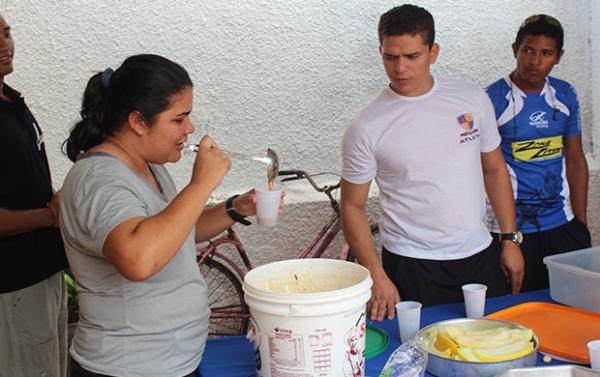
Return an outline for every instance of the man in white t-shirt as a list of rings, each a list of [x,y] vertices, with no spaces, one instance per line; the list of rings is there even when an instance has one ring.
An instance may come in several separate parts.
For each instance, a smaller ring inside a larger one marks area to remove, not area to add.
[[[343,140],[342,218],[345,237],[362,265],[370,270],[374,283],[369,307],[371,319],[393,318],[395,303],[401,300],[416,300],[428,305],[462,301],[462,284],[477,282],[487,284],[489,296],[506,294],[511,291],[519,292],[523,276],[524,262],[519,246],[521,233],[516,232],[514,203],[510,181],[502,155],[493,107],[484,91],[473,85],[462,81],[432,76],[429,69],[439,54],[439,46],[434,43],[434,23],[431,14],[425,9],[410,4],[391,9],[381,16],[379,24],[380,52],[390,83],[358,116],[348,127]],[[365,210],[370,184],[373,179],[378,183],[383,217],[380,226],[383,248],[381,265],[375,253]],[[485,222],[485,202],[486,192],[496,212],[504,239],[501,250],[490,246],[491,238]]]

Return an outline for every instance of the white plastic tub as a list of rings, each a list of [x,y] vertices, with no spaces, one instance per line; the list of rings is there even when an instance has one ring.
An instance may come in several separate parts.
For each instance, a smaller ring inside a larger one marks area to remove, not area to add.
[[[537,367],[532,368],[512,369],[495,377],[600,377],[600,372],[593,371],[591,369],[573,365],[559,365],[561,366]]]
[[[545,257],[543,261],[548,267],[550,287],[550,294],[553,300],[571,306],[596,312],[600,312],[600,247],[585,249]]]
[[[363,377],[365,362],[364,356],[366,332],[366,303],[370,297],[372,281],[367,269],[357,264],[333,259],[310,258],[276,262],[257,267],[246,274],[243,286],[252,317],[249,335],[256,347],[258,376],[263,377]]]

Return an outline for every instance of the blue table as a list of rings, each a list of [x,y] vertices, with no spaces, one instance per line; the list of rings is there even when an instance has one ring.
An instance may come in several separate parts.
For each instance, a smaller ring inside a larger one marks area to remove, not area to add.
[[[203,377],[255,377],[254,350],[252,344],[242,336],[232,336],[208,341],[206,347],[200,369]],[[366,376],[377,377],[390,355],[401,343],[396,319],[379,322],[368,321],[368,323],[386,331],[389,336],[389,345],[385,352],[377,357],[367,361],[366,366]],[[548,290],[542,290],[515,295],[510,295],[487,299],[485,311],[487,315],[508,307],[527,302],[539,301],[544,302],[552,302]],[[466,317],[463,303],[424,307],[421,316],[421,327],[444,320]],[[542,356],[538,354],[538,365],[549,365],[542,362]],[[553,361],[549,364],[561,364],[557,361]],[[425,376],[431,376],[428,372]]]

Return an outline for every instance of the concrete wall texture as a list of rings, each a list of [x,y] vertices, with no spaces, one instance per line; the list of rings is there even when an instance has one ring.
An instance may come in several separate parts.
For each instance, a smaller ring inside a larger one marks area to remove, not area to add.
[[[187,1],[95,0],[2,0],[0,12],[12,26],[16,45],[15,70],[5,81],[22,92],[44,130],[55,186],[59,188],[71,164],[60,152],[60,146],[77,118],[84,86],[91,75],[109,66],[115,68],[129,55],[140,53],[157,53],[173,59],[187,68],[195,84],[193,118],[197,123],[196,139],[208,132],[225,149],[263,156],[268,146],[279,153],[282,168],[299,168],[314,172],[340,172],[340,141],[346,125],[387,83],[379,56],[376,30],[379,14],[400,3],[378,0],[248,0],[233,2],[210,0]],[[600,28],[591,19],[600,17],[600,3],[589,0],[542,0],[531,2],[512,0],[426,0],[413,2],[427,8],[434,15],[441,54],[433,74],[461,78],[484,86],[511,71],[514,66],[511,45],[519,25],[526,16],[537,13],[548,13],[560,19],[566,29],[565,56],[552,73],[573,83],[580,95],[585,146],[592,168],[597,168],[594,145],[600,145],[600,90],[597,66],[600,59]],[[310,191],[305,183],[286,184],[288,206],[279,226],[273,229],[245,228],[242,235],[258,261],[291,257],[328,214],[328,205]],[[232,169],[215,195],[216,200],[249,188],[266,178],[264,166],[248,161],[235,161]],[[168,166],[180,188],[188,181],[193,157],[185,156],[181,162]],[[590,220],[596,240],[600,239],[597,190],[590,190]],[[592,187],[598,187],[599,176],[594,169]]]

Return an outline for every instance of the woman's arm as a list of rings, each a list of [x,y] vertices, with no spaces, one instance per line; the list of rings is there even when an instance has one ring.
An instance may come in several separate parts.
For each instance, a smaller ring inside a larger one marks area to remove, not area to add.
[[[210,138],[206,137],[202,139],[195,163],[191,181],[172,201],[163,211],[153,216],[130,218],[116,226],[108,235],[103,246],[103,252],[110,263],[125,277],[134,281],[142,281],[148,279],[162,269],[180,249],[196,223],[205,209],[205,204],[213,191],[220,183],[230,166],[230,160],[214,143]]]

